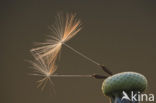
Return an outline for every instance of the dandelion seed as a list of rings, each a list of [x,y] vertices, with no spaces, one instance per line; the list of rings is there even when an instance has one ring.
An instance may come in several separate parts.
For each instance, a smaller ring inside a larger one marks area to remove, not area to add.
[[[62,15],[64,14],[60,14],[56,16],[56,20],[55,24],[49,27],[52,33],[46,41],[42,43],[37,43],[41,46],[32,49],[30,50],[36,61],[31,64],[33,65],[36,72],[37,73],[33,75],[43,76],[43,79],[39,81],[39,86],[41,86],[44,88],[48,80],[50,80],[50,77],[91,77],[100,78],[104,78],[107,76],[91,75],[54,75],[55,72],[57,68],[56,63],[57,58],[60,52],[62,45],[64,45],[70,49],[84,58],[101,67],[103,67],[102,65],[90,58],[76,50],[65,43],[75,36],[81,29],[81,24],[80,20],[76,17],[76,14],[70,14]]]
[[[79,19],[77,19],[75,14],[69,14],[65,15],[61,14],[63,15],[57,15],[56,22],[54,25],[50,27],[50,29],[55,36],[52,35],[46,42],[42,43],[39,43],[42,45],[39,47],[31,49],[31,51],[34,55],[35,57],[44,59],[45,60],[53,67],[47,69],[50,69],[45,71],[43,68],[42,72],[49,72],[47,73],[51,74],[55,71],[52,70],[54,70],[57,57],[58,56],[61,49],[63,43],[69,40],[73,37],[79,32],[81,28],[80,27],[81,24]],[[37,53],[38,55],[36,56],[35,54]],[[65,18],[62,17],[65,16]]]
[[[79,32],[81,28],[80,25],[81,25],[80,21],[76,16],[76,14],[68,14],[64,15],[62,14],[58,14],[56,17],[56,21],[54,25],[50,26],[49,29],[50,29],[52,33],[46,41],[42,43],[39,43],[40,46],[32,49],[30,50],[35,59],[35,61],[31,63],[34,67],[36,73],[35,75],[41,76],[45,77],[41,80],[37,82],[39,82],[39,86],[43,86],[43,89],[48,80],[50,80],[50,76],[53,75],[57,68],[56,65],[56,60],[58,56],[62,46],[62,44],[69,40],[73,37]]]
[[[55,72],[57,67],[53,64],[50,64],[46,62],[42,57],[41,59],[37,53],[34,55],[33,53],[33,55],[35,59],[33,62],[31,62],[32,65],[34,70],[34,74],[31,75],[33,75],[42,77],[44,77],[40,80],[36,82],[39,83],[37,87],[41,87],[42,91],[47,83],[47,81],[51,81],[52,85],[53,85],[52,81],[51,80],[50,75],[54,74],[54,72]],[[37,57],[39,58],[36,58]],[[50,70],[52,71],[49,71]]]

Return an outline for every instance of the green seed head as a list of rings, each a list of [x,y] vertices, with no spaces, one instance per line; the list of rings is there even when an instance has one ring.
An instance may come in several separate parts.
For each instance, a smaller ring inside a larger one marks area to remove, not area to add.
[[[132,72],[122,72],[124,73],[119,73],[109,77],[106,79],[104,81],[102,85],[102,90],[105,95],[110,96],[115,94],[113,93],[121,93],[123,91],[138,91],[142,92],[146,89],[147,85],[147,79],[142,75],[138,73]]]

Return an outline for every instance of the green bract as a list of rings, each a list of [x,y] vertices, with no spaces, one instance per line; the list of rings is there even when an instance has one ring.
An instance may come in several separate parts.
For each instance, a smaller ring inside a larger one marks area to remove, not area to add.
[[[102,85],[102,90],[105,95],[110,96],[114,94],[112,93],[118,93],[124,91],[139,91],[141,92],[145,90],[147,86],[147,79],[142,75],[138,73],[132,72],[122,72],[124,73],[119,73],[109,77],[106,79],[104,81]]]

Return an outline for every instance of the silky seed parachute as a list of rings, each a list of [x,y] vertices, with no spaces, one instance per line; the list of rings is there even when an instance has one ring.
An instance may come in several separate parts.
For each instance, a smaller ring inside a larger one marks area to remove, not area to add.
[[[69,15],[71,14],[67,14],[66,16],[65,14],[65,18],[61,17],[64,15],[58,15],[56,19],[57,19],[55,25],[52,25],[50,28],[50,29],[53,33],[54,34],[49,36],[51,37],[45,42],[44,43],[40,43],[41,45],[42,46],[38,47],[31,49],[31,51],[36,58],[42,59],[46,60],[49,64],[50,65],[54,67],[50,68],[47,68],[50,70],[44,71],[48,73],[46,74],[50,74],[54,73],[55,64],[57,57],[58,56],[62,46],[62,44],[69,40],[73,37],[79,32],[81,28],[80,27],[80,20],[76,18],[76,15],[75,14]],[[36,57],[36,53],[38,54]]]
[[[30,50],[35,59],[35,61],[31,63],[34,67],[35,72],[36,70],[36,74],[33,75],[37,75],[45,77],[43,79],[39,81],[39,85],[44,87],[47,81],[50,80],[50,77],[89,77],[102,78],[106,78],[106,76],[96,75],[97,74],[91,75],[54,75],[55,71],[57,70],[56,61],[61,49],[62,45],[66,46],[67,47],[71,50],[75,52],[84,58],[101,67],[102,67],[103,70],[110,75],[112,75],[112,73],[102,65],[99,63],[98,63],[92,59],[81,53],[65,43],[68,41],[76,35],[81,29],[81,21],[76,16],[76,14],[65,14],[67,15],[62,14],[58,14],[56,17],[56,21],[55,24],[49,27],[52,33],[46,41],[42,43],[38,43],[39,45],[39,46]]]

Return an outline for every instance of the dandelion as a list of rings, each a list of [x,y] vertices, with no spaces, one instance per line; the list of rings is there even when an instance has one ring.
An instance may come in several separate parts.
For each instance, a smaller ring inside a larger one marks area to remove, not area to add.
[[[110,97],[112,103],[118,103],[116,102],[123,103],[123,102],[122,101],[121,95],[122,95],[121,91],[127,91],[125,92],[132,90],[139,91],[143,91],[145,90],[147,85],[147,81],[145,77],[139,73],[129,72],[120,73],[112,76],[112,72],[104,66],[92,59],[83,54],[65,43],[68,41],[76,35],[81,29],[81,23],[79,19],[77,18],[75,14],[69,14],[63,15],[57,15],[55,24],[49,27],[52,32],[53,35],[50,35],[48,39],[44,42],[43,43],[39,43],[40,45],[41,46],[31,49],[31,52],[35,59],[32,63],[35,73],[34,75],[43,77],[42,79],[37,82],[39,83],[38,87],[42,87],[42,91],[46,85],[49,80],[53,85],[53,83],[50,78],[59,77],[76,77],[80,78],[80,77],[84,78],[88,78],[105,79],[102,85],[102,90],[105,95]],[[97,74],[85,75],[61,75],[55,74],[56,69],[57,71],[56,61],[59,54],[61,50],[62,45],[66,46],[68,48],[81,56],[87,60],[95,64],[100,67],[108,74],[109,74],[109,77],[107,76]],[[126,100],[124,103],[128,103],[130,102]],[[134,103],[137,103],[137,101],[134,101]]]

